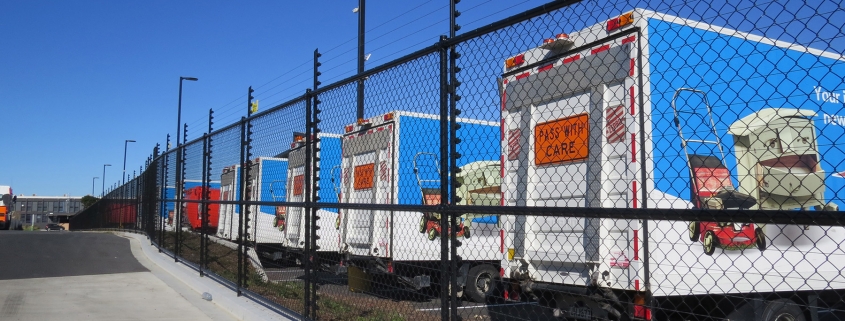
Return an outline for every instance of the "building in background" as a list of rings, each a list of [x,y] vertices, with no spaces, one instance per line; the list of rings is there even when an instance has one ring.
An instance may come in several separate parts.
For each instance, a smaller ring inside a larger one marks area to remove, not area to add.
[[[68,230],[69,217],[74,215],[82,209],[81,197],[69,196],[28,196],[18,195],[17,200],[14,205],[13,228],[19,229],[25,226],[30,226],[35,228],[42,229],[49,223],[55,223],[63,225]]]

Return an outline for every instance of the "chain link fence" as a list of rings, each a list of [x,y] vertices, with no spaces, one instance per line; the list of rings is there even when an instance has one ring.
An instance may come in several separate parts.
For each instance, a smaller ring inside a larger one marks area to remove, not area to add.
[[[336,83],[319,86],[319,51],[314,52],[314,86],[290,101],[216,130],[211,110],[205,134],[162,151],[157,145],[143,172],[73,218],[70,229],[133,229],[145,232],[160,250],[252,298],[312,320],[838,320],[845,317],[845,270],[843,198],[845,151],[839,145],[845,132],[844,4],[836,1],[810,2],[556,1],[476,30],[437,40],[432,46]]]

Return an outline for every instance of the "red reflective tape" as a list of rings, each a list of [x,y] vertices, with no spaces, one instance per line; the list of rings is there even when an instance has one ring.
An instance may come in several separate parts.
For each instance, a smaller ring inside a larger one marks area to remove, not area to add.
[[[636,181],[633,181],[632,184],[632,195],[633,193],[632,202],[632,207],[636,209],[637,207],[638,209],[637,189],[637,186]]]
[[[516,76],[516,79],[519,80],[525,78],[529,76],[529,72],[525,72],[521,74]]]
[[[639,241],[638,230],[634,229],[636,230],[633,230],[634,234],[633,241],[633,247],[634,255],[633,260],[639,260]]]
[[[631,162],[634,163],[636,162],[636,135],[637,134],[633,133],[631,135],[631,151],[632,157]]]
[[[503,253],[504,253],[504,230],[502,229],[500,229],[500,252]]]
[[[635,290],[638,291],[640,290],[640,283],[638,279],[636,280],[635,281]]]
[[[573,62],[579,59],[580,59],[580,55],[576,55],[563,59],[563,62],[564,64]]]
[[[543,72],[548,70],[552,68],[553,66],[553,64],[549,64],[538,68],[538,72]]]
[[[505,110],[505,109],[506,103],[505,105],[506,99],[506,91],[503,91],[502,93],[501,110]],[[507,83],[505,80],[505,84]]]
[[[500,277],[504,277],[505,273],[504,268],[501,268],[500,266]]]
[[[632,36],[634,35],[627,37],[622,40],[622,44],[625,44],[633,42],[636,40],[636,36]]]
[[[635,114],[635,93],[634,88],[632,85],[629,89],[630,107],[630,114],[633,115]]]
[[[608,50],[610,47],[609,43],[600,47],[596,48],[591,51],[591,54],[596,54],[601,52],[604,51]]]
[[[632,58],[630,60],[630,69],[629,74],[630,76],[634,76],[635,72],[635,60],[636,59]]]

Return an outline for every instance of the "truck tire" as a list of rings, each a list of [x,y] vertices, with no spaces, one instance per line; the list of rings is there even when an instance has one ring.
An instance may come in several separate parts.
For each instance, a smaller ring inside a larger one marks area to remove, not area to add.
[[[428,231],[427,236],[428,240],[432,241],[436,239],[437,237],[437,232],[434,228],[430,228]]]
[[[493,266],[486,264],[481,264],[473,267],[469,270],[464,291],[473,302],[482,303],[486,303],[488,299],[493,296],[497,287],[496,285],[499,274],[497,270]]]
[[[755,229],[755,243],[757,247],[760,251],[764,251],[765,250],[767,245],[766,242],[765,235],[762,229],[758,227],[758,228]]]
[[[426,231],[427,219],[425,215],[422,215],[420,219],[419,228],[419,232],[421,233],[425,233]]]
[[[710,256],[714,253],[715,249],[718,245],[718,239],[712,231],[707,231],[704,236],[703,244],[704,254]]]
[[[699,240],[700,234],[700,226],[699,222],[695,221],[691,221],[689,224],[689,236],[691,241],[695,242]]]
[[[789,299],[778,299],[767,303],[763,311],[762,320],[767,321],[806,321],[803,313],[799,306]]]

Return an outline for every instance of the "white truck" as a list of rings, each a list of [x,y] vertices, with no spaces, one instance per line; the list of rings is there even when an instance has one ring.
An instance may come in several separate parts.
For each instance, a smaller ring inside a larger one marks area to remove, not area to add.
[[[637,8],[579,31],[570,30],[506,60],[501,82],[502,142],[502,206],[603,208],[836,210],[844,203],[837,189],[825,188],[841,179],[843,153],[845,76],[845,57],[838,54]],[[844,227],[758,225],[741,222],[695,222],[524,215],[501,217],[503,295],[508,299],[545,298],[560,316],[573,319],[750,320],[818,320],[819,307],[838,305],[845,288]]]
[[[440,181],[447,173],[440,173],[440,121],[439,116],[402,111],[394,111],[345,126],[342,141],[341,182],[340,203],[440,205]],[[440,226],[439,214],[404,211],[390,211],[355,209],[340,210],[340,250],[343,255],[343,264],[355,266],[369,275],[385,275],[410,288],[419,289],[439,283],[441,254],[439,237],[445,236],[448,229]],[[458,190],[458,195],[466,202],[489,205],[498,202],[499,192],[498,165],[500,128],[496,122],[457,118],[463,140],[458,146],[458,152],[464,155],[457,160],[457,165],[464,169],[458,179],[467,181]],[[498,216],[467,214],[462,217],[457,235],[462,243],[457,252],[461,259],[460,285],[469,284],[465,289],[470,298],[482,302],[494,289],[491,282],[496,276],[500,258],[497,251]]]
[[[318,194],[318,202],[329,203],[337,203],[339,193],[335,187],[340,177],[336,178],[332,175],[337,173],[340,165],[341,136],[337,134],[320,133],[318,143],[314,145],[319,149],[315,154],[320,160],[315,163],[320,169],[320,179],[316,180],[312,169],[312,186],[319,187]],[[286,198],[288,202],[305,202],[306,144],[305,134],[295,133],[291,149],[279,155],[288,159],[288,165],[286,177]],[[337,266],[340,261],[339,250],[338,214],[337,209],[327,208],[322,208],[317,211],[319,216],[317,234],[319,238],[316,243],[319,248],[316,252],[316,262],[321,266]],[[284,223],[281,228],[284,232],[284,239],[282,245],[289,254],[294,255],[293,259],[301,262],[304,252],[306,227],[305,208],[289,206],[277,209],[284,212]],[[280,252],[272,259],[282,259]]]
[[[286,182],[285,178],[288,166],[288,160],[283,158],[269,157],[259,157],[251,160],[251,181],[246,185],[252,191],[244,191],[244,198],[248,201],[284,201]],[[283,230],[279,230],[279,224],[284,222],[277,219],[277,207],[266,205],[249,205],[250,224],[246,242],[261,245],[255,250],[261,253],[268,251],[263,247],[279,248],[283,242],[284,236]],[[241,219],[240,207],[235,204],[220,204],[217,236],[224,239],[237,241]],[[239,200],[241,176],[240,165],[232,165],[223,169],[220,184],[220,201],[235,201]]]

